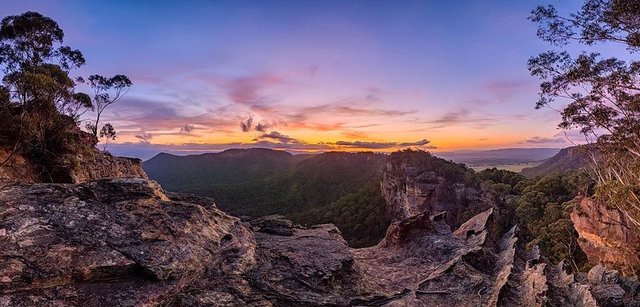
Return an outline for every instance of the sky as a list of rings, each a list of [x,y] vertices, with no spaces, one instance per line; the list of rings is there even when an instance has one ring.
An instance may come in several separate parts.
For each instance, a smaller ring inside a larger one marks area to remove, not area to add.
[[[517,147],[566,147],[574,140],[556,127],[561,115],[553,109],[534,110],[539,81],[528,74],[526,63],[531,56],[556,48],[536,38],[536,25],[526,19],[532,9],[550,1],[330,1],[55,1],[1,0],[0,17],[34,10],[57,21],[65,33],[65,44],[82,51],[88,63],[73,74],[81,76],[126,74],[134,83],[125,97],[104,112],[104,122],[111,122],[117,130],[116,144],[108,145],[117,154],[146,157],[161,151],[177,153],[211,152],[231,148],[264,147],[299,152],[338,150],[352,151],[371,150],[384,152],[410,147],[439,151]],[[552,1],[562,14],[579,9],[580,1]]]

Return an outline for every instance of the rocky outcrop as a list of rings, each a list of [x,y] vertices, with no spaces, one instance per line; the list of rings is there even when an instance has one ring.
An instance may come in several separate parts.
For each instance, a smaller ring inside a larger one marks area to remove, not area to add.
[[[489,209],[474,217],[453,232],[446,223],[444,214],[430,215],[426,212],[393,223],[383,241],[376,246],[360,249],[349,248],[334,225],[319,225],[307,228],[300,227],[276,215],[245,222],[219,211],[210,199],[164,192],[155,182],[144,179],[119,179],[95,180],[84,184],[11,184],[0,189],[0,306],[82,305],[87,306],[505,306],[571,306],[575,304],[586,306],[592,292],[603,293],[612,284],[579,284],[561,271],[537,262],[536,252],[523,252],[518,246],[516,227],[504,232],[496,226],[495,209]],[[621,287],[628,302],[633,284]],[[617,302],[619,290],[613,297],[601,295],[603,301]],[[613,280],[593,277],[589,280]]]
[[[113,179],[90,182],[84,185],[54,184],[14,185],[2,188],[0,194],[0,306],[79,305],[97,306],[158,305],[172,300],[188,286],[207,272],[216,271],[220,276],[245,270],[253,263],[253,235],[235,218],[229,217],[211,205],[200,205],[170,200],[154,182],[142,179]]]
[[[69,172],[70,181],[73,183],[83,183],[94,180],[106,178],[148,178],[142,167],[141,160],[136,158],[117,157],[107,153],[94,150],[93,153],[77,156],[79,165]]]
[[[640,258],[638,254],[640,250],[640,230],[620,210],[597,203],[587,198],[577,200],[577,204],[571,214],[571,219],[579,236],[578,243],[592,265],[602,264],[608,267],[617,269],[626,275],[634,275],[640,268]]]
[[[388,205],[388,211],[393,220],[398,221],[426,212],[430,214],[436,214],[442,212],[447,212],[447,222],[451,225],[458,225],[462,222],[458,218],[462,209],[479,200],[480,194],[476,188],[467,186],[462,182],[451,182],[428,168],[424,168],[407,161],[396,161],[390,160],[387,164],[384,171],[381,186],[382,193]],[[439,159],[434,157],[430,159]]]
[[[17,183],[53,182],[70,183],[82,183],[105,178],[148,178],[141,165],[141,160],[136,158],[117,157],[94,148],[90,148],[75,155],[65,155],[60,158],[59,164],[52,169],[48,170],[37,166],[38,164],[31,161],[20,154],[0,149],[0,163],[6,159],[8,160],[0,169],[0,184]]]

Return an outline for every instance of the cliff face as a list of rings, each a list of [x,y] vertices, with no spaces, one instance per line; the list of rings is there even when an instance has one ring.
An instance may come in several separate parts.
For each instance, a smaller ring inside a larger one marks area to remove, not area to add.
[[[381,189],[388,206],[388,211],[393,220],[400,221],[422,213],[435,214],[442,212],[447,212],[446,219],[449,225],[458,225],[465,221],[458,218],[464,208],[469,207],[469,203],[480,203],[480,193],[476,188],[467,186],[462,182],[453,182],[444,178],[432,170],[421,168],[409,162],[400,160],[387,162],[381,183]]]
[[[73,170],[69,174],[72,183],[83,183],[104,178],[148,178],[142,167],[141,160],[136,158],[116,157],[106,153],[95,150],[91,154],[78,157],[79,165]]]
[[[74,155],[67,155],[60,158],[59,165],[48,171],[45,171],[27,158],[18,153],[13,155],[8,151],[0,149],[0,162],[8,158],[7,162],[4,166],[0,168],[0,183],[26,183],[47,182],[82,183],[104,178],[125,178],[129,177],[142,178],[148,178],[142,167],[140,159],[130,158],[116,157],[93,148],[89,148]]]
[[[620,270],[625,274],[630,275],[638,272],[640,268],[640,259],[637,254],[640,250],[640,231],[620,210],[612,208],[608,208],[589,199],[585,198],[580,200],[578,204],[571,214],[571,219],[580,237],[578,243],[587,256],[590,263],[594,264],[603,264],[610,268],[615,268]]]
[[[87,306],[427,306],[540,306],[596,306],[589,285],[579,283],[556,268],[537,262],[537,254],[521,251],[517,246],[517,228],[502,233],[496,226],[496,214],[492,208],[474,217],[453,232],[441,216],[424,212],[392,224],[384,240],[376,246],[362,249],[350,249],[335,226],[323,224],[304,229],[276,216],[245,222],[221,212],[210,199],[180,194],[165,193],[154,181],[130,178],[92,181],[84,184],[12,184],[0,189],[0,306],[82,305]]]
[[[104,178],[125,178],[129,177],[140,178],[148,178],[142,167],[140,159],[117,157],[99,150],[95,146],[95,138],[90,134],[81,130],[74,122],[74,127],[70,132],[69,140],[67,148],[56,155],[49,157],[43,157],[25,154],[12,148],[6,144],[0,143],[0,184],[19,183],[53,182],[58,183],[81,183]]]

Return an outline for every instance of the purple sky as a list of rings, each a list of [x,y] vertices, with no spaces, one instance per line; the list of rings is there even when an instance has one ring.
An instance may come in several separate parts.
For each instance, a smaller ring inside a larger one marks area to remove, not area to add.
[[[37,11],[56,20],[66,33],[65,43],[83,51],[88,62],[77,74],[127,74],[135,83],[125,98],[106,112],[105,119],[116,126],[119,144],[112,148],[119,154],[146,157],[159,151],[215,151],[232,147],[271,147],[294,151],[353,150],[392,150],[409,146],[441,150],[512,147],[562,147],[570,144],[562,132],[556,129],[560,116],[553,110],[534,110],[538,81],[529,75],[525,65],[530,56],[553,48],[535,37],[536,25],[525,19],[535,6],[549,1],[57,1],[4,0],[0,10],[1,16]],[[552,1],[562,12],[569,13],[579,7],[581,1]]]

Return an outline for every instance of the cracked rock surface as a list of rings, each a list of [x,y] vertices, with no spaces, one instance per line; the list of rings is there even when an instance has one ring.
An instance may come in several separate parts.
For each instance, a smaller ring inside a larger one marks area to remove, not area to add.
[[[567,275],[561,268],[543,263],[535,251],[525,251],[519,247],[517,227],[506,228],[498,224],[494,208],[481,212],[456,229],[451,229],[442,214],[431,215],[428,211],[395,222],[389,227],[385,239],[376,246],[360,249],[350,249],[334,225],[318,225],[306,228],[295,225],[279,216],[268,216],[245,223],[218,210],[211,199],[164,192],[155,182],[141,178],[101,179],[82,184],[12,184],[0,188],[0,306],[597,306],[636,305],[639,283],[597,266],[588,276]]]

